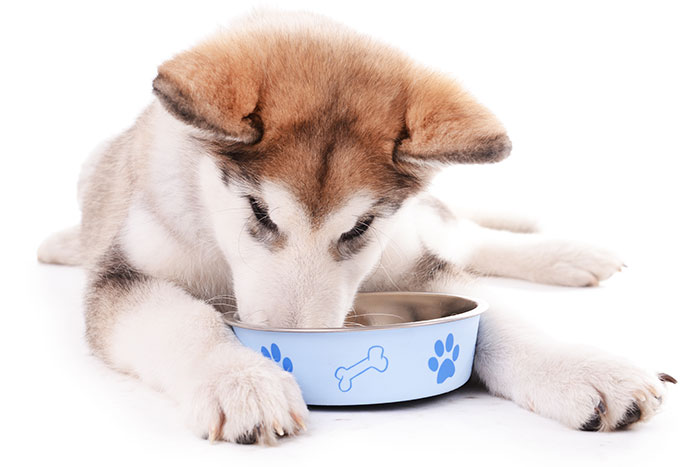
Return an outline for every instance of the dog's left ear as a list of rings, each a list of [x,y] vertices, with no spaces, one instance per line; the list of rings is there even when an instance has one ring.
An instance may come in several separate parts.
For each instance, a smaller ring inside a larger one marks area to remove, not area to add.
[[[231,139],[247,144],[256,143],[262,136],[263,126],[255,111],[257,105],[259,80],[255,67],[251,65],[251,61],[234,54],[225,42],[209,41],[192,50],[184,52],[165,62],[158,68],[158,75],[153,82],[153,91],[167,110],[174,116],[189,125],[207,132],[211,135]]]
[[[416,168],[469,163],[491,163],[500,161],[509,155],[511,148],[511,143],[503,127],[493,114],[480,104],[456,83],[440,75],[428,74],[413,82],[409,89],[405,117],[405,128],[399,138],[394,153],[394,163],[412,166]]]

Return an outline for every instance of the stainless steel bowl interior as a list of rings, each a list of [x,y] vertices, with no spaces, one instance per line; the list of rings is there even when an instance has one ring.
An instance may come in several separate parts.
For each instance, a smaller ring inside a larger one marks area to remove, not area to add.
[[[456,320],[477,315],[486,310],[486,305],[469,298],[457,295],[437,293],[419,292],[380,292],[376,293],[359,293],[356,297],[353,308],[346,319],[344,327],[340,328],[274,328],[251,325],[238,321],[235,312],[224,313],[224,321],[230,325],[250,329],[284,332],[323,332],[356,331],[400,327],[419,326]]]

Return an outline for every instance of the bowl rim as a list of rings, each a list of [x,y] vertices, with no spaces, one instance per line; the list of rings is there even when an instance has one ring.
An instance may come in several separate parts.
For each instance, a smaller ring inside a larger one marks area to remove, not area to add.
[[[365,296],[390,295],[427,295],[457,298],[470,301],[476,304],[476,307],[468,311],[440,318],[412,322],[400,324],[390,324],[378,326],[372,326],[349,328],[344,327],[314,328],[277,328],[248,324],[229,317],[236,312],[228,312],[222,313],[224,322],[228,325],[237,328],[241,328],[250,330],[289,333],[323,333],[346,332],[364,332],[376,330],[409,328],[427,326],[467,319],[481,314],[488,310],[489,306],[484,300],[474,298],[469,296],[458,294],[431,292],[367,292],[356,294]]]

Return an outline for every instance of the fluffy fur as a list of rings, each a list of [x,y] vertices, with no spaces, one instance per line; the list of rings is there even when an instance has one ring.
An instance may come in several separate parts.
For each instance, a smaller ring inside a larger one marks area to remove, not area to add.
[[[250,18],[162,64],[153,85],[157,98],[131,128],[96,151],[85,165],[79,187],[83,218],[81,226],[53,236],[39,248],[41,262],[81,264],[90,271],[86,300],[87,339],[94,352],[113,368],[133,375],[177,400],[197,433],[210,438],[241,442],[266,441],[299,432],[308,413],[295,379],[271,362],[240,345],[222,320],[221,311],[237,310],[242,321],[288,327],[342,326],[357,291],[418,290],[480,295],[473,275],[496,275],[570,286],[592,286],[614,274],[623,264],[607,250],[533,234],[532,224],[480,216],[475,221],[457,215],[421,192],[437,169],[447,164],[498,162],[510,153],[510,142],[499,120],[451,80],[415,64],[404,55],[327,20],[310,15],[266,14]],[[653,416],[665,391],[657,377],[609,355],[551,343],[514,319],[495,302],[480,327],[474,370],[491,392],[576,429],[613,430]]]

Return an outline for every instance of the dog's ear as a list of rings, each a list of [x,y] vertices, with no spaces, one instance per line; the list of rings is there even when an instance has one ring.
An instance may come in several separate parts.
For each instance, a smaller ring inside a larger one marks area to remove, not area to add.
[[[503,127],[493,114],[477,102],[456,83],[444,77],[433,74],[427,74],[415,80],[410,86],[407,97],[404,129],[397,139],[394,155],[395,163],[417,169],[421,167],[437,167],[450,164],[479,163],[490,163],[499,161],[510,155],[511,143]]]
[[[153,91],[167,110],[181,121],[221,138],[231,139],[248,144],[257,142],[262,136],[262,122],[255,113],[258,99],[258,90],[259,82],[254,71],[248,68],[224,48],[213,44],[206,45],[182,53],[161,65],[153,82]]]

